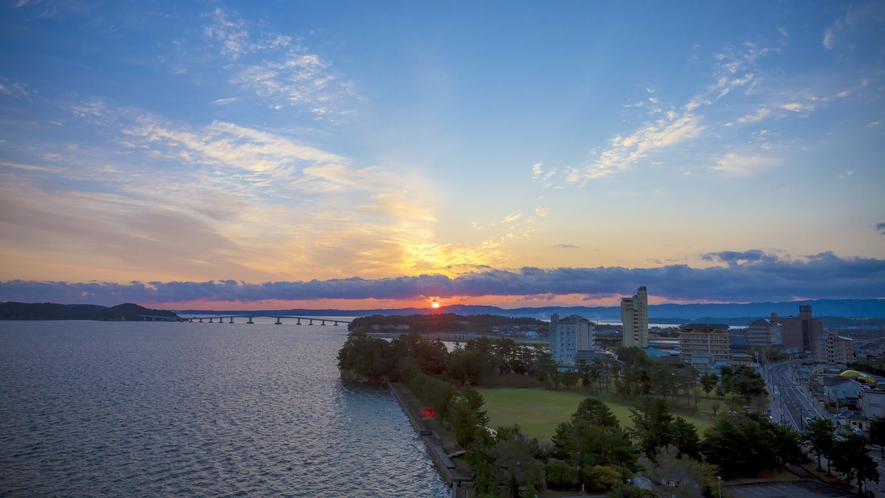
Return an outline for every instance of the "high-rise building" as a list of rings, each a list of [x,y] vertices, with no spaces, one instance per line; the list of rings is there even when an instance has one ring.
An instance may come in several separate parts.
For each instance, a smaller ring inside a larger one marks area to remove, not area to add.
[[[725,324],[687,324],[679,326],[679,339],[680,361],[691,365],[693,356],[712,356],[712,362],[729,361],[731,354],[728,330],[729,326]]]
[[[812,352],[816,351],[817,345],[817,339],[823,335],[823,325],[821,320],[812,317],[812,305],[799,305],[799,317],[780,317],[775,313],[771,313],[771,321],[782,324],[782,339],[785,346],[795,347],[800,352]]]
[[[835,366],[845,366],[854,359],[853,348],[853,339],[838,335],[838,329],[827,329],[825,334],[817,338],[816,359],[819,362]]]
[[[769,348],[782,343],[782,325],[773,320],[765,319],[759,319],[748,323],[747,337],[750,348]]]
[[[593,349],[595,345],[593,337],[594,324],[588,320],[576,315],[560,319],[558,314],[554,313],[551,317],[550,326],[550,352],[556,362],[561,365],[573,366],[575,354],[579,351],[585,351]]]
[[[645,285],[638,288],[637,294],[629,298],[622,298],[621,303],[621,318],[623,326],[623,345],[629,347],[647,348],[649,344],[648,340],[649,336],[648,327],[648,304],[647,291]]]

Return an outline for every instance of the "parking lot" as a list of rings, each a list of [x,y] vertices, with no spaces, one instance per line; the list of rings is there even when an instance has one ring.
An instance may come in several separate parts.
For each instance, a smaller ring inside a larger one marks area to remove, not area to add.
[[[838,498],[857,498],[857,495],[828,486],[818,481],[809,479],[804,479],[796,481],[773,483],[764,483],[730,486],[727,489],[731,496],[735,498],[792,498],[796,497],[809,498],[823,498],[827,497]]]

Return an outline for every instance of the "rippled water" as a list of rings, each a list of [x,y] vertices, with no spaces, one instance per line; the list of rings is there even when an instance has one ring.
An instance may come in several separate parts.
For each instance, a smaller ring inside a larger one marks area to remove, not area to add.
[[[0,322],[0,496],[146,496],[169,495],[216,496],[447,496],[446,489],[424,448],[387,389],[343,383],[337,374],[335,355],[346,337],[346,328],[263,324],[127,323],[65,321],[61,322]]]

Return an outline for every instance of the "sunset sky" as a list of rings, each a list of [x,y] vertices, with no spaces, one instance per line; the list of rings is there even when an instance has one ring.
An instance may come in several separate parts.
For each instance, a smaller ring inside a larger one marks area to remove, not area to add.
[[[885,2],[478,2],[308,2],[12,0],[0,2],[0,301],[115,304],[128,301],[175,308],[357,308],[471,304],[515,306],[612,304],[646,284],[652,302],[747,302],[800,298],[885,298]]]

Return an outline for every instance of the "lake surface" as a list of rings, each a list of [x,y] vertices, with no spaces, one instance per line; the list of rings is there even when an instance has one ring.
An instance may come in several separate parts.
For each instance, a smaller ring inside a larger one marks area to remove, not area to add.
[[[346,327],[294,325],[135,322],[123,323],[74,321],[30,322],[0,321],[0,496],[361,496],[444,497],[448,494],[424,447],[387,389],[342,382],[337,372],[335,355],[346,338]]]

